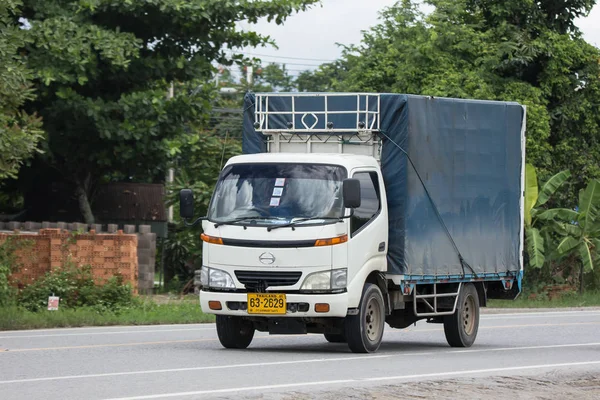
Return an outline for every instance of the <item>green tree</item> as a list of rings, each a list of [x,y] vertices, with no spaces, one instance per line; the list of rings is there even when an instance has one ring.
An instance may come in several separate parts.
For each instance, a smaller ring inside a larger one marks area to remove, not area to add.
[[[594,260],[598,255],[600,251],[600,181],[596,180],[591,180],[585,189],[580,191],[579,196],[579,202],[577,210],[567,209],[559,209],[547,211],[547,218],[551,218],[557,221],[560,228],[556,231],[561,235],[561,239],[557,247],[557,252],[564,257],[574,254],[578,257],[581,263],[580,280],[580,290],[583,291],[584,284],[583,283],[584,272],[589,272],[594,270]]]
[[[334,62],[320,65],[316,70],[307,70],[300,73],[295,80],[295,84],[299,92],[326,92],[334,90],[345,78],[345,74],[347,70],[346,63],[344,60],[338,60]]]
[[[34,114],[28,114],[21,109],[25,101],[33,99],[34,93],[30,80],[32,74],[26,67],[25,61],[17,50],[25,44],[26,36],[24,30],[20,29],[16,17],[19,13],[20,0],[4,0],[0,6],[0,181],[10,178],[15,178],[22,164],[36,153],[38,142],[43,138],[40,119]]]
[[[170,151],[176,164],[176,175],[174,183],[169,187],[170,192],[168,204],[174,206],[175,212],[175,223],[164,246],[166,264],[168,268],[165,272],[165,282],[169,282],[175,275],[184,284],[190,279],[197,262],[201,257],[201,248],[199,240],[200,226],[191,229],[185,226],[179,217],[179,191],[185,188],[194,190],[195,210],[197,217],[206,215],[210,199],[220,172],[224,164],[230,157],[241,154],[241,145],[238,138],[222,137],[216,134],[217,125],[213,131],[199,131],[195,134],[181,137],[169,142]]]
[[[107,180],[160,181],[164,178],[169,158],[169,140],[186,135],[192,125],[207,119],[213,90],[207,85],[197,89],[212,77],[214,61],[227,65],[243,57],[228,58],[226,50],[269,43],[270,39],[251,31],[239,31],[236,24],[243,19],[255,24],[260,17],[279,24],[293,12],[305,9],[318,0],[246,0],[226,1],[204,0],[159,0],[137,1],[97,0],[26,0],[19,16],[29,21],[28,42],[23,46],[39,92],[37,100],[29,103],[29,109],[38,111],[43,117],[48,140],[44,148],[45,154],[37,159],[24,178],[66,182],[73,186],[85,221],[91,224],[94,220],[90,204],[96,184]],[[174,98],[166,97],[171,82],[175,82]]]
[[[261,81],[268,86],[268,91],[279,91],[288,92],[294,88],[293,76],[290,76],[285,64],[270,63],[261,69],[260,80]]]
[[[271,62],[264,65],[261,59],[255,57],[249,60],[247,64],[240,68],[240,78],[238,82],[235,82],[233,86],[237,87],[242,92],[252,91],[257,92],[290,91],[295,88],[294,79],[289,73],[285,64],[275,63]],[[247,74],[250,67],[252,68],[252,79],[250,83],[247,79]]]
[[[562,171],[552,177],[542,185],[541,191],[538,187],[537,175],[534,166],[526,163],[524,215],[526,246],[530,266],[534,268],[542,268],[546,260],[546,255],[552,244],[551,236],[552,237],[554,226],[546,221],[552,220],[553,216],[560,213],[557,209],[553,209],[547,210],[542,207],[547,203],[550,198],[566,181],[570,176],[570,171]]]

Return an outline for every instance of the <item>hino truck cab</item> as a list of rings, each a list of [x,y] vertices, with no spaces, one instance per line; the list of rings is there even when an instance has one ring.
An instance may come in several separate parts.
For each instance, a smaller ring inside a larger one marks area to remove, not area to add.
[[[524,109],[519,105],[510,110],[508,117],[519,121],[501,127],[481,127],[492,138],[480,140],[473,148],[447,137],[453,135],[465,140],[474,129],[469,119],[491,118],[507,118],[505,102],[466,103],[474,107],[458,127],[453,121],[434,124],[424,130],[416,124],[418,118],[439,118],[464,111],[465,101],[439,101],[434,105],[424,96],[364,94],[248,94],[244,128],[244,154],[228,160],[219,177],[206,215],[195,222],[202,222],[202,267],[199,272],[201,310],[215,315],[219,342],[226,348],[248,348],[256,330],[277,334],[320,333],[330,342],[345,342],[353,352],[375,352],[380,346],[385,324],[402,329],[420,320],[442,324],[450,346],[471,347],[477,334],[480,308],[490,298],[515,298],[519,293],[522,274],[522,170]],[[492,172],[469,170],[459,163],[472,155],[482,152],[498,161]],[[193,192],[184,189],[180,195],[182,218],[193,218]],[[460,210],[487,197],[497,202],[486,209]],[[497,157],[499,135],[505,135],[506,146]],[[491,213],[495,207],[503,210],[502,222]],[[490,176],[503,178],[488,184],[481,182]],[[505,168],[514,158],[516,166]],[[431,143],[437,139],[446,143]]]

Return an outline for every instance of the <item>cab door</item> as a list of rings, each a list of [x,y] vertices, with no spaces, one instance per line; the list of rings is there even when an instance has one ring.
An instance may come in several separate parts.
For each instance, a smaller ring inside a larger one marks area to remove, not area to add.
[[[352,171],[351,178],[359,180],[361,188],[361,205],[354,210],[354,214],[349,220],[348,276],[349,308],[357,307],[360,300],[365,279],[373,271],[386,271],[386,261],[388,228],[388,224],[386,200],[383,182],[380,171],[373,169],[357,169]]]

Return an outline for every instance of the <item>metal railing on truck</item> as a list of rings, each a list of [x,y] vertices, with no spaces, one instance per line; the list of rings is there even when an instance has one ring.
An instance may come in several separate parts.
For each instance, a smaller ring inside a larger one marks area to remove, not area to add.
[[[380,95],[368,93],[256,93],[255,97],[254,110],[254,129],[267,137],[267,152],[329,153],[368,155],[380,160],[381,141],[377,133],[380,129]]]

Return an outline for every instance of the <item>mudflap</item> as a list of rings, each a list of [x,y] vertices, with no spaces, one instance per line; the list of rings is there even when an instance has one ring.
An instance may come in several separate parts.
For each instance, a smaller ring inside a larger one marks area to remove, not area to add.
[[[510,282],[510,289],[506,289],[506,281],[497,281],[493,282],[489,282],[487,286],[487,299],[513,300],[517,298],[521,291],[520,282]]]

